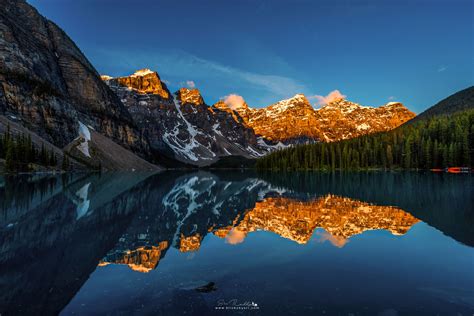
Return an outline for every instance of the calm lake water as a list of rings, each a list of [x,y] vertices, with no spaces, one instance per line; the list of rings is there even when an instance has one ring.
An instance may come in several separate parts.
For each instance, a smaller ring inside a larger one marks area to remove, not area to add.
[[[374,172],[370,173],[325,173],[257,174],[249,172],[198,172],[185,173],[167,172],[153,175],[136,173],[0,178],[0,315],[229,315],[474,315],[474,177],[470,175]]]

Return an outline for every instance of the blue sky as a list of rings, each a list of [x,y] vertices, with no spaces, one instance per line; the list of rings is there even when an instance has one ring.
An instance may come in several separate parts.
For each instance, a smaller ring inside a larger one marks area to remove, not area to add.
[[[347,99],[365,105],[378,106],[390,101],[399,101],[418,113],[450,94],[474,84],[474,2],[470,0],[388,0],[282,1],[277,0],[191,1],[50,0],[29,0],[40,12],[63,28],[77,44],[101,74],[115,76],[128,75],[141,68],[150,68],[157,71],[173,91],[191,81],[200,89],[207,103],[211,104],[231,93],[242,95],[251,107],[261,107],[302,92],[308,96],[325,95],[336,89],[347,95]]]

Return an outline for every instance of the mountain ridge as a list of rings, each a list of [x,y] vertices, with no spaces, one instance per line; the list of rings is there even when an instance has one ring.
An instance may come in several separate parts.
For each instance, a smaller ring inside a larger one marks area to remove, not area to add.
[[[413,121],[414,122],[426,118],[433,117],[433,116],[450,114],[472,108],[474,104],[474,85],[464,89],[456,92],[445,98],[441,100],[418,115]]]
[[[151,146],[158,152],[183,162],[205,166],[213,164],[222,157],[231,156],[241,156],[245,158],[256,158],[274,150],[297,144],[340,140],[395,128],[415,116],[399,102],[392,102],[378,108],[362,106],[344,99],[337,100],[319,109],[314,108],[303,93],[262,108],[252,108],[245,102],[237,105],[221,100],[211,106],[207,105],[198,89],[181,87],[177,92],[171,93],[156,71],[146,68],[137,71],[130,75],[115,78],[108,76],[101,77],[118,96],[121,101],[128,109],[137,124],[143,126],[142,134],[153,132]]]
[[[367,134],[392,129],[415,117],[414,113],[410,111],[402,104],[398,102],[390,102],[379,107],[363,106],[342,98],[333,101],[320,108],[316,109],[312,106],[304,94],[297,94],[291,98],[283,100],[263,108],[253,109],[247,105],[230,110],[239,113],[247,125],[255,129],[256,133],[263,136],[272,141],[284,141],[299,139],[305,142],[315,139],[322,141],[334,141],[361,136]]]

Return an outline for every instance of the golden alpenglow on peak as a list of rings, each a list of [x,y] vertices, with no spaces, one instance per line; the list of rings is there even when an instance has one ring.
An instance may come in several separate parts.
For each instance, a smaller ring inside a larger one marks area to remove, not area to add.
[[[260,135],[269,140],[274,141],[285,141],[299,139],[303,141],[313,139],[319,139],[321,134],[318,127],[319,123],[316,119],[315,111],[306,97],[302,94],[297,94],[291,98],[283,100],[264,108],[255,109],[242,106],[234,109],[242,118],[248,127],[254,130],[256,135]]]
[[[199,233],[198,234],[186,237],[182,234],[180,240],[179,252],[191,252],[199,250],[201,243],[202,238]]]
[[[380,107],[363,106],[347,100],[345,95],[339,93],[323,98],[319,96],[312,96],[308,99],[304,94],[297,94],[290,98],[278,102],[263,108],[250,108],[242,97],[235,94],[231,94],[215,104],[214,107],[232,113],[235,120],[240,121],[234,115],[238,115],[246,126],[253,129],[256,135],[262,136],[264,139],[275,142],[294,143],[304,143],[318,141],[329,142],[352,138],[372,133],[391,130],[413,118],[415,114],[398,102],[392,102]],[[313,100],[319,98],[320,107],[312,105],[309,99]]]
[[[201,95],[199,90],[197,89],[180,88],[180,89],[177,93],[178,98],[182,104],[187,103],[198,105],[205,103]]]
[[[311,238],[316,228],[322,228],[327,232],[316,236],[323,240],[327,240],[339,247],[343,246],[349,238],[365,231],[382,229],[390,232],[394,235],[403,235],[415,224],[420,221],[408,213],[398,208],[390,206],[379,206],[348,198],[332,195],[328,195],[314,200],[305,202],[283,197],[267,198],[255,205],[236,226],[219,229],[213,232],[217,237],[226,238],[227,243],[234,244],[241,243],[248,233],[261,230],[274,232],[282,237],[296,242],[300,244],[306,244]]]
[[[105,81],[113,79],[113,77],[106,75],[102,75],[100,76],[101,80]]]
[[[329,142],[353,138],[372,133],[386,131],[393,129],[412,119],[416,115],[400,103],[390,103],[386,105],[378,107],[365,106],[340,98],[322,106],[322,107],[316,110],[316,116],[319,123],[319,127],[322,132],[321,139],[324,141]]]
[[[107,258],[99,262],[99,266],[105,266],[111,264],[124,264],[129,266],[133,270],[139,272],[146,273],[156,268],[160,260],[163,255],[163,251],[167,249],[169,245],[168,241],[163,241],[158,244],[158,246],[140,247],[136,249],[130,250],[120,254],[117,254],[115,258]]]
[[[165,99],[169,99],[169,93],[166,87],[159,77],[158,73],[149,69],[141,69],[132,74],[128,76],[115,78],[105,75],[101,76],[101,79],[111,86],[119,86],[126,87],[135,91],[141,94],[152,94],[157,95]]]
[[[145,68],[143,69],[137,70],[134,74],[130,75],[133,77],[144,76],[155,73],[151,70],[147,68]]]

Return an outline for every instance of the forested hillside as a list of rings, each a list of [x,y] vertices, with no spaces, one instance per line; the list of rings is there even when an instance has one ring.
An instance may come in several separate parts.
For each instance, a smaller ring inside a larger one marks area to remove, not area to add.
[[[451,114],[458,112],[467,110],[472,109],[474,102],[474,86],[473,86],[457,92],[442,100],[436,104],[425,111],[421,113],[409,122],[413,123],[423,119],[425,119],[436,116]]]
[[[13,136],[9,128],[2,134],[0,134],[0,159],[5,159],[5,172],[25,172],[34,170],[33,165],[40,165],[52,169],[58,167],[58,157],[54,151],[46,148],[44,144],[40,148],[36,148],[30,135],[21,134]],[[63,168],[68,168],[69,164],[67,156],[63,160]]]
[[[411,124],[407,124],[389,132],[374,134],[337,142],[302,145],[285,149],[268,155],[259,159],[256,164],[257,170],[351,170],[377,168],[394,168],[419,169],[442,168],[453,166],[473,166],[474,158],[474,110],[467,110],[449,115],[430,117]]]

